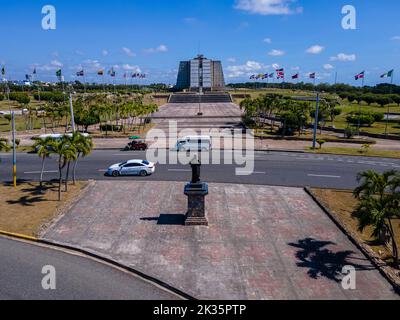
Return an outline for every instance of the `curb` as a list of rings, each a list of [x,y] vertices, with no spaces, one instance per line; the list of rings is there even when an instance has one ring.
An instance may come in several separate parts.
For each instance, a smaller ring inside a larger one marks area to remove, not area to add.
[[[122,269],[129,272],[145,281],[152,283],[152,284],[160,287],[163,289],[171,292],[185,300],[197,300],[197,299],[182,291],[173,287],[166,283],[160,280],[153,277],[147,275],[137,270],[110,259],[89,251],[71,246],[65,245],[50,241],[20,234],[16,233],[12,233],[0,230],[0,237],[3,236],[16,239],[17,240],[23,240],[36,243],[41,244],[55,248],[63,249],[82,254],[87,257],[89,257],[97,260],[97,262],[101,262],[106,263],[114,267]]]
[[[38,242],[39,240],[38,238],[21,234],[17,233],[8,232],[6,231],[0,230],[0,235],[18,239],[25,240],[33,242]]]
[[[305,187],[304,190],[312,199],[324,212],[345,235],[362,253],[372,264],[380,273],[392,286],[395,292],[400,295],[400,280],[393,273],[390,267],[373,252],[368,246],[363,244],[361,239],[353,232],[347,229],[347,227],[341,223],[334,213],[321,202],[309,187]]]

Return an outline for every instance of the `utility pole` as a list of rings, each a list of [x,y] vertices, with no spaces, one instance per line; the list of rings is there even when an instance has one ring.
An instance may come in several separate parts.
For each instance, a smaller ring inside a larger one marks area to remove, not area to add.
[[[317,138],[317,134],[319,118],[319,92],[317,92],[316,101],[316,106],[315,121],[314,125],[313,140],[313,150],[317,149],[316,148]]]
[[[76,130],[75,129],[75,125],[74,114],[72,98],[72,94],[70,91],[69,96],[70,109],[71,117],[71,123],[72,131],[74,134]]]
[[[15,189],[17,186],[17,176],[16,157],[16,150],[15,131],[15,113],[13,112],[11,113],[12,119],[12,136],[13,154],[13,170],[12,168],[13,174],[13,183]]]

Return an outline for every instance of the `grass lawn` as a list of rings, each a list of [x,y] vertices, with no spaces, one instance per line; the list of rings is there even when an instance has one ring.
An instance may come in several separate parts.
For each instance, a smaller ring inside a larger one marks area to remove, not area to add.
[[[343,191],[323,189],[311,189],[317,197],[325,206],[329,208],[336,217],[346,229],[355,232],[360,239],[379,255],[382,260],[389,262],[392,260],[392,255],[390,250],[385,246],[377,243],[371,236],[372,232],[372,228],[368,228],[361,233],[358,229],[358,219],[351,217],[359,201],[353,197],[352,191]],[[399,246],[400,244],[400,218],[394,224],[396,239]]]
[[[350,113],[359,111],[359,104],[351,104],[347,103],[340,107],[342,110],[342,114],[336,118],[334,123],[335,127],[339,129],[343,129],[347,127],[346,117]],[[378,134],[385,134],[386,121],[374,123],[371,127],[362,127],[360,131],[364,132]],[[400,135],[400,120],[389,120],[388,130],[389,134],[396,135]],[[361,104],[361,110],[365,111],[369,111],[383,113],[387,113],[387,107],[383,108],[377,105],[368,106],[365,104]],[[390,105],[390,113],[400,113],[400,107],[396,105]]]
[[[323,150],[313,150],[307,147],[306,151],[310,153],[325,154],[351,155],[352,156],[376,157],[391,158],[400,159],[400,152],[398,151],[383,150],[379,150],[372,148],[367,152],[360,152],[362,148],[354,148],[348,147],[350,148],[340,147],[323,147]]]
[[[36,182],[32,183],[21,183],[15,190],[11,184],[0,184],[0,230],[13,233],[17,233],[35,237],[38,235],[42,225],[52,220],[57,214],[60,209],[67,205],[71,200],[76,199],[88,182],[77,182],[76,186],[70,185],[68,193],[63,193],[61,202],[57,202],[58,192],[57,184],[47,183],[44,187],[44,193],[39,187],[39,183]]]

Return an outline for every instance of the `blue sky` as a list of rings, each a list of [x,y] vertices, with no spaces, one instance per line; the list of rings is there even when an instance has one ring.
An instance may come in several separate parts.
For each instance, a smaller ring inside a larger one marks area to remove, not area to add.
[[[323,0],[156,0],[116,0],[112,1],[92,0],[78,1],[40,0],[26,0],[10,1],[0,0],[1,17],[0,24],[1,36],[0,63],[6,65],[8,79],[21,79],[36,66],[39,80],[56,81],[55,70],[62,67],[66,80],[74,80],[76,71],[83,67],[87,74],[87,81],[99,81],[95,71],[115,67],[119,82],[123,82],[123,72],[139,72],[149,74],[144,83],[154,82],[175,83],[179,60],[192,59],[199,51],[209,58],[223,61],[226,82],[246,82],[252,73],[272,72],[277,65],[285,68],[288,74],[300,73],[303,81],[309,72],[317,72],[320,81],[333,82],[337,71],[339,82],[355,84],[354,75],[366,69],[366,84],[370,85],[381,82],[380,75],[394,68],[399,71],[395,74],[395,83],[400,83],[400,2],[395,0]],[[357,9],[357,30],[344,30],[341,25],[343,5],[352,4]],[[56,8],[57,30],[42,30],[42,6],[49,4]]]

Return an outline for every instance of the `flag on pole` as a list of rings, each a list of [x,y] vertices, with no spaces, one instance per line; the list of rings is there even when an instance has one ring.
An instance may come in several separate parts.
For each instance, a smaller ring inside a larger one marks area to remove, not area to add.
[[[355,80],[364,79],[365,77],[365,71],[364,71],[360,73],[355,76]]]
[[[250,79],[256,79],[256,75],[252,75],[251,74]]]
[[[36,75],[37,74],[36,67],[35,67],[33,71],[33,74]]]
[[[1,73],[4,77],[6,73],[5,68],[6,67],[2,66]]]
[[[387,78],[385,77],[390,78],[392,77],[394,73],[394,69],[390,71],[382,75],[381,74],[381,78]]]
[[[311,78],[309,79],[316,79],[316,73],[314,72],[315,73],[310,73],[309,77]]]
[[[115,77],[116,75],[116,73],[113,68],[112,69],[108,71],[108,73],[111,77]]]
[[[60,69],[56,71],[56,75],[60,82],[62,82],[62,70]]]
[[[277,79],[284,79],[285,75],[283,67],[282,69],[277,69],[276,71],[277,75]]]
[[[84,75],[84,70],[82,70],[76,73],[77,78],[78,77],[83,77]]]
[[[269,78],[274,78],[274,73],[270,73],[269,76]]]
[[[299,79],[299,73],[298,73],[292,76],[293,81],[295,79]]]
[[[104,70],[99,70],[97,73],[97,75],[102,76],[104,75]]]

